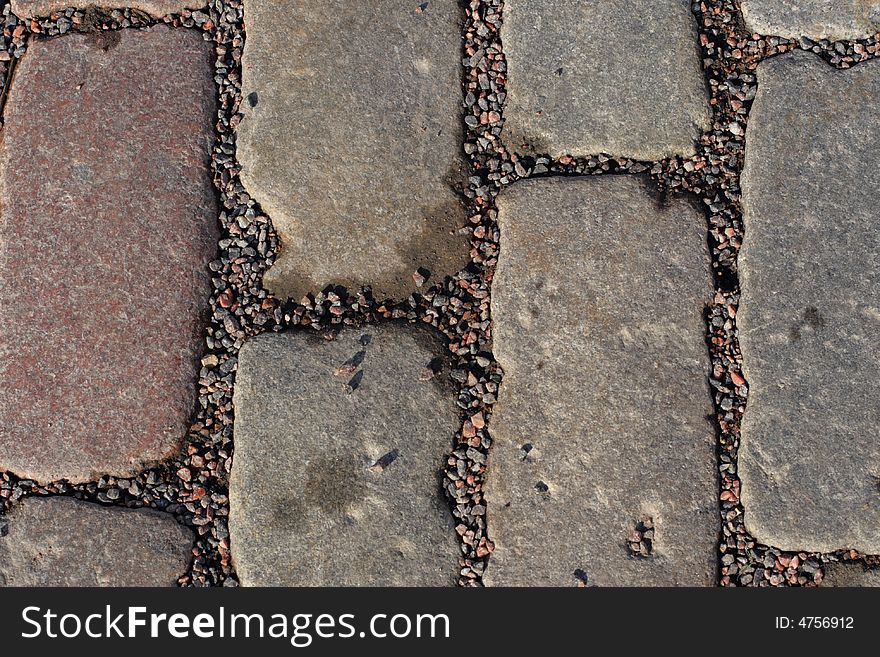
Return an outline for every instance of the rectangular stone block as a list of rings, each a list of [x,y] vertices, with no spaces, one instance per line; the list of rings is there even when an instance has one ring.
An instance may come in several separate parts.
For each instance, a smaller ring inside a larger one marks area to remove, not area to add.
[[[270,215],[282,239],[282,255],[264,276],[264,284],[276,295],[296,299],[335,283],[354,289],[369,284],[377,297],[405,298],[415,287],[412,274],[420,268],[430,271],[432,283],[456,272],[468,261],[467,239],[457,233],[466,221],[458,195],[467,179],[462,149],[461,25],[463,11],[457,0],[403,3],[398,0],[244,0],[247,35],[243,58],[243,119],[238,129],[238,153],[245,187]]]
[[[460,422],[447,371],[441,371],[443,347],[438,338],[418,326],[385,325],[343,330],[333,342],[302,332],[262,336],[246,343],[240,353],[235,393],[235,451],[230,484],[230,534],[233,559],[242,584],[254,586],[452,586],[457,575],[459,550],[453,520],[441,487],[441,474]]]
[[[696,140],[709,126],[708,95],[702,69],[695,18],[691,12],[689,0],[605,0],[588,2],[577,0],[505,0],[501,35],[508,64],[508,92],[502,137],[507,148],[513,152],[577,156],[602,153],[645,160],[656,160],[677,154],[687,156],[694,154]]]
[[[877,119],[877,100],[880,96],[880,61],[869,61],[846,71],[837,71],[812,54],[797,52],[767,60],[758,66],[758,89],[749,120],[742,185],[745,237],[739,260],[742,297],[737,319],[745,373],[750,393],[743,421],[739,463],[746,527],[759,541],[782,549],[826,552],[852,548],[867,554],[880,554],[880,405],[875,382],[880,361],[880,248],[877,226],[880,179],[880,124]]]
[[[486,489],[488,534],[496,546],[484,579],[490,585],[610,586],[713,585],[717,572],[718,493],[704,308],[713,291],[704,215],[681,197],[660,202],[640,177],[604,176],[595,178],[534,180],[516,183],[498,198],[501,254],[493,286],[494,352],[505,373],[490,427],[494,442],[489,459]]]
[[[43,482],[65,478],[73,482],[89,481],[103,474],[127,475],[174,452],[186,432],[196,401],[196,384],[211,286],[208,265],[217,250],[217,195],[209,173],[216,101],[210,45],[196,31],[160,26],[32,40],[14,75],[6,102],[0,144],[0,329],[0,468]]]

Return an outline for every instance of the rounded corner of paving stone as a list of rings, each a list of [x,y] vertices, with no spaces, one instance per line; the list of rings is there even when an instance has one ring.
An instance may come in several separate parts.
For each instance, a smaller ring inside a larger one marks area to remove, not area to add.
[[[713,290],[705,216],[694,204],[679,196],[661,204],[644,177],[606,176],[589,178],[537,179],[517,182],[498,197],[501,254],[493,285],[494,349],[505,373],[491,427],[494,443],[489,458],[486,487],[488,532],[496,546],[485,575],[488,584],[576,586],[579,582],[606,586],[675,585],[714,585],[717,579],[718,485],[712,398],[708,387],[709,361],[703,314]],[[627,548],[635,532],[646,532],[650,526],[652,545],[637,557]]]
[[[181,525],[171,515],[148,509],[130,509],[119,507],[106,507],[65,497],[28,497],[16,503],[6,517],[7,531],[0,535],[0,582],[7,586],[21,587],[32,586],[131,587],[176,586],[178,578],[186,572],[191,556],[194,533]]]
[[[457,572],[459,550],[449,506],[442,493],[441,474],[460,422],[453,391],[435,381],[447,373],[436,370],[443,356],[442,342],[417,326],[382,324],[343,329],[332,341],[301,331],[262,336],[247,343],[241,351],[235,393],[235,450],[230,483],[230,536],[233,559],[242,584],[249,586],[367,586],[390,585],[453,586]]]
[[[430,272],[432,282],[456,273],[468,262],[469,246],[459,232],[467,220],[459,194],[466,187],[467,165],[462,152],[461,32],[462,8],[456,0],[436,1],[420,12],[416,3],[408,12],[395,0],[371,0],[369,12],[358,3],[336,0],[316,4],[302,0],[288,2],[298,21],[278,21],[275,9],[255,0],[244,0],[249,31],[243,58],[243,118],[237,129],[237,150],[245,186],[271,217],[284,245],[281,255],[264,280],[276,295],[295,298],[329,284],[370,285],[378,296],[405,297],[415,289],[411,274],[421,268]],[[345,89],[345,102],[327,89]]]
[[[742,186],[744,237],[739,263],[741,294],[737,320],[744,372],[749,380],[749,400],[743,416],[739,467],[746,527],[758,540],[778,548],[825,552],[851,548],[867,554],[880,554],[880,492],[876,464],[880,459],[876,428],[880,422],[880,405],[874,393],[880,335],[880,243],[876,238],[876,192],[880,186],[880,134],[874,110],[880,91],[880,61],[869,61],[846,70],[836,70],[811,53],[786,53],[757,66],[757,91],[749,122]]]
[[[127,475],[174,452],[184,437],[196,404],[198,364],[211,288],[208,264],[217,252],[217,196],[210,169],[216,99],[210,45],[195,31],[158,26],[113,32],[113,47],[103,48],[94,35],[69,34],[61,38],[34,41],[18,65],[8,93],[0,154],[0,221],[5,237],[0,243],[0,305],[6,310],[0,338],[4,344],[4,361],[0,373],[0,462],[18,475],[44,482],[65,478],[76,484],[93,478],[94,473]],[[15,145],[30,144],[29,157],[22,158]],[[156,52],[167,53],[157,67]]]
[[[508,149],[519,154],[592,155],[602,152],[618,156],[650,161],[676,155],[693,156],[700,133],[710,128],[709,95],[698,45],[697,25],[688,0],[665,2],[638,2],[636,11],[629,0],[606,0],[602,2],[506,0],[501,34],[507,62],[507,98],[502,138]]]

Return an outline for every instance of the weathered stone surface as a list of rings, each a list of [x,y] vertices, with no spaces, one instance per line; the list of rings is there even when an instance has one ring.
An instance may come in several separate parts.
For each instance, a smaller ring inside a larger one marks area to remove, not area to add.
[[[880,587],[880,568],[868,569],[860,564],[856,564],[834,563],[825,566],[825,575],[822,586],[833,587]]]
[[[0,533],[0,586],[174,586],[177,580],[186,570],[194,537],[192,532],[176,522],[172,516],[150,510],[134,510],[116,507],[109,508],[68,498],[28,498],[12,509],[7,520],[9,533]]]
[[[15,72],[0,140],[0,310],[0,468],[37,480],[90,480],[100,472],[126,474],[173,451],[185,433],[195,402],[195,390],[210,283],[207,264],[217,249],[217,210],[209,166],[216,93],[212,81],[211,47],[196,32],[158,26],[144,31],[126,30],[98,36],[70,35],[58,39],[33,41]]]
[[[453,187],[462,188],[465,175],[461,152],[460,7],[456,0],[433,0],[423,10],[418,2],[403,6],[398,0],[329,0],[318,3],[308,0],[244,0],[248,37],[243,60],[243,120],[238,129],[238,154],[246,187],[269,213],[282,238],[283,252],[263,281],[276,295],[298,297],[332,283],[355,288],[368,283],[377,296],[403,297],[415,288],[411,274],[422,266],[433,274],[433,279],[457,272],[467,261],[468,247],[457,231],[465,223],[464,210]],[[278,20],[279,11],[296,20]]]
[[[880,187],[880,129],[876,117],[876,103],[880,93],[880,62],[868,62],[845,72],[833,69],[811,54],[799,52],[770,59],[758,67],[758,92],[750,117],[742,185],[745,238],[739,260],[742,299],[738,318],[739,336],[750,394],[743,422],[739,462],[746,527],[761,541],[784,549],[826,552],[849,547],[870,554],[880,553],[880,443],[877,439],[880,405],[875,390],[880,358],[880,240],[877,230],[877,191]]]
[[[334,342],[302,333],[263,336],[246,343],[240,354],[235,394],[235,452],[230,485],[230,531],[233,560],[244,585],[453,585],[458,568],[458,549],[451,515],[441,491],[440,477],[459,422],[453,389],[439,382],[449,375],[445,370],[432,380],[426,380],[426,367],[445,351],[430,333],[416,326],[387,325],[344,330]]]
[[[78,2],[74,0],[11,0],[11,6],[13,13],[22,18],[41,17],[48,16],[55,12],[60,12],[72,6],[80,8],[91,7],[111,7],[122,6],[140,10],[157,17],[161,17],[173,13],[179,13],[185,9],[197,9],[205,6],[205,0],[104,0],[97,2]]]
[[[486,484],[488,532],[496,546],[484,580],[491,585],[576,585],[580,579],[596,585],[713,585],[716,571],[717,489],[714,437],[703,310],[712,290],[705,221],[700,211],[679,197],[660,204],[640,177],[520,181],[499,197],[501,256],[493,286],[494,350],[505,373],[491,427],[494,440]],[[649,518],[654,526],[653,555],[646,558],[629,556],[630,533]]]
[[[670,0],[582,2],[578,0],[506,0],[501,33],[508,64],[508,94],[502,138],[508,148],[516,152],[544,153],[554,156],[604,153],[653,161],[673,154],[692,155],[695,151],[695,139],[709,126],[708,97],[702,70],[695,19],[691,13],[689,0]]]
[[[791,38],[806,36],[816,39],[849,39],[862,38],[880,31],[880,0],[742,0],[741,5],[746,26],[750,31],[766,35],[773,35]]]

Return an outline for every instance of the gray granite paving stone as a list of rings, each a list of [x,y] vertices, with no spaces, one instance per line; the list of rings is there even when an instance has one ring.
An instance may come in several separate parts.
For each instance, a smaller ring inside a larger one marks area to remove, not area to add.
[[[453,585],[458,571],[458,547],[450,510],[441,492],[440,476],[459,424],[454,390],[444,382],[447,369],[428,381],[426,367],[445,352],[440,341],[419,326],[385,325],[343,330],[333,342],[304,332],[262,336],[246,343],[240,354],[234,400],[236,416],[235,450],[230,487],[230,534],[233,559],[242,584],[250,586],[418,585],[429,586]]]
[[[465,222],[464,209],[454,188],[461,188],[466,177],[462,151],[461,28],[462,10],[457,0],[434,0],[427,4],[394,0],[328,0],[318,3],[307,0],[244,0],[248,37],[243,56],[243,119],[238,130],[238,152],[244,185],[269,213],[282,238],[283,250],[278,262],[265,274],[264,283],[274,294],[296,298],[334,282],[355,289],[362,284],[372,285],[375,296],[405,297],[416,287],[412,275],[420,267],[432,273],[431,282],[458,271],[467,261],[469,249],[463,236],[456,234]]]
[[[74,483],[95,479],[100,473],[129,474],[174,452],[186,432],[195,406],[198,359],[204,344],[204,326],[211,286],[208,265],[217,250],[217,202],[209,168],[216,101],[210,45],[195,31],[158,26],[143,30],[124,30],[102,35],[67,34],[62,38],[33,40],[16,70],[4,111],[5,124],[0,135],[0,431],[0,469],[43,482],[66,478]]]
[[[880,568],[868,569],[860,564],[834,563],[825,566],[825,576],[821,586],[830,587],[880,587]]]
[[[742,183],[745,238],[739,260],[742,299],[738,317],[739,337],[750,394],[743,422],[739,463],[746,526],[760,541],[783,549],[827,552],[848,547],[870,555],[880,553],[880,443],[877,439],[880,405],[875,389],[880,360],[880,239],[877,229],[877,192],[880,188],[880,124],[875,113],[880,90],[880,61],[867,62],[847,71],[837,71],[809,53],[797,52],[768,60],[758,67],[758,92],[750,115]]]
[[[494,351],[505,373],[490,428],[494,441],[489,458],[486,489],[488,533],[496,545],[484,579],[488,584],[573,586],[584,580],[593,585],[712,585],[716,582],[717,478],[703,311],[712,291],[705,218],[690,202],[678,197],[660,203],[640,177],[606,176],[599,178],[533,180],[517,183],[498,197],[501,255],[493,285]],[[654,525],[653,553],[646,558],[630,556],[631,533],[648,520]]]
[[[508,65],[508,94],[502,138],[509,151],[544,153],[554,156],[605,153],[645,160],[655,160],[676,154],[693,155],[697,136],[709,126],[708,98],[698,46],[698,35],[689,0],[603,0],[599,2],[581,2],[577,0],[506,0],[501,34]]]
[[[816,39],[849,39],[864,38],[880,31],[880,0],[742,0],[741,6],[746,26],[751,32],[793,38],[806,36]]]
[[[68,498],[34,498],[26,498],[14,507],[7,518],[7,533],[0,532],[0,586],[174,586],[178,578],[185,573],[191,554],[193,532],[177,523],[173,516],[146,509],[134,510],[116,507],[109,508]]]
[[[48,16],[55,12],[61,12],[72,6],[80,8],[93,7],[124,6],[142,11],[157,17],[161,17],[173,13],[179,13],[185,9],[196,9],[206,6],[205,0],[118,0],[111,2],[105,0],[98,2],[76,2],[76,0],[11,0],[11,6],[13,13],[22,18],[41,17]]]

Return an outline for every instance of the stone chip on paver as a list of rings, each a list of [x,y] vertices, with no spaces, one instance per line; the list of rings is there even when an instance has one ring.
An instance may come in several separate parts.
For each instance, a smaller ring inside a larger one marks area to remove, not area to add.
[[[92,36],[74,34],[55,39],[33,40],[16,70],[5,109],[5,125],[0,135],[0,342],[0,467],[23,477],[45,481],[65,478],[76,482],[94,479],[98,473],[127,474],[174,451],[186,431],[195,402],[198,365],[210,289],[208,263],[216,252],[217,230],[216,196],[209,168],[216,100],[210,46],[195,31],[158,26],[145,30],[127,30]]]
[[[89,7],[127,7],[139,10],[157,17],[161,17],[173,13],[179,13],[185,9],[199,9],[207,4],[205,0],[109,0],[82,2],[74,0],[11,0],[11,8],[13,13],[21,18],[44,17],[56,12],[61,12],[70,7],[84,8]]]
[[[864,38],[880,31],[880,0],[742,0],[742,11],[747,29],[754,33],[792,38],[807,36],[813,39],[849,39]]]
[[[677,154],[688,156],[695,153],[695,139],[709,127],[708,96],[702,70],[697,31],[689,0],[603,0],[599,2],[582,2],[578,0],[506,0],[501,35],[508,64],[508,93],[502,137],[508,149],[521,153],[582,155],[604,153],[650,161]]]
[[[463,188],[465,177],[461,144],[461,8],[457,0],[435,0],[424,6],[392,0],[324,0],[244,0],[248,37],[243,56],[243,120],[239,126],[237,146],[244,185],[271,217],[282,238],[282,254],[263,279],[273,294],[296,298],[332,283],[354,288],[371,284],[376,297],[406,297],[415,287],[412,275],[419,267],[429,270],[432,282],[457,272],[467,261],[468,247],[463,236],[456,234],[466,220],[456,189]]]
[[[448,505],[441,493],[441,473],[460,423],[453,389],[440,381],[449,375],[446,369],[427,381],[428,366],[436,370],[444,346],[420,326],[386,325],[344,329],[333,342],[303,332],[262,336],[247,342],[240,353],[235,391],[235,451],[230,484],[230,533],[233,561],[244,586],[453,585],[458,569],[458,546]]]
[[[821,585],[825,587],[880,587],[880,568],[869,569],[859,563],[833,563],[825,566],[825,575]]]
[[[111,508],[62,497],[44,498],[32,497],[21,501],[6,518],[7,532],[0,532],[0,586],[174,586],[187,569],[194,537],[192,531],[178,524],[172,516],[147,509],[135,510],[116,507]]]
[[[684,198],[656,199],[640,177],[603,177],[519,182],[498,197],[501,255],[493,285],[494,350],[505,373],[490,428],[494,441],[489,458],[486,488],[488,533],[496,545],[484,579],[490,585],[668,585],[712,585],[716,582],[717,482],[711,398],[708,387],[709,362],[703,313],[712,290],[704,215]],[[631,557],[628,544],[636,529],[654,528],[650,557]]]
[[[812,54],[797,52],[770,59],[758,67],[758,91],[750,116],[742,182],[745,237],[739,261],[742,296],[737,320],[744,368],[750,391],[743,422],[739,462],[746,527],[758,540],[782,549],[828,552],[849,547],[870,555],[880,553],[880,441],[880,402],[875,389],[880,360],[880,235],[877,230],[877,193],[880,188],[880,127],[876,116],[880,85],[880,61],[867,62],[847,71],[837,71]]]

